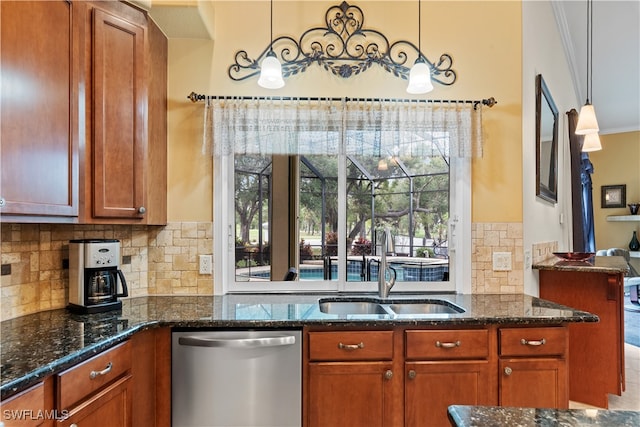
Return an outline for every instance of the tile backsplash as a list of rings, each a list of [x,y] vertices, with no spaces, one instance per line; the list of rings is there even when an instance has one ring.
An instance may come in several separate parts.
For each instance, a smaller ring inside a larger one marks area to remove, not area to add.
[[[180,222],[163,226],[117,225],[18,224],[1,223],[1,256],[2,272],[0,276],[0,321],[39,311],[65,307],[68,300],[68,241],[74,239],[99,238],[119,239],[121,244],[122,269],[127,281],[130,297],[158,294],[213,294],[212,275],[198,275],[198,255],[212,253],[212,223]]]
[[[209,222],[175,222],[165,226],[113,225],[23,224],[1,223],[0,321],[44,310],[66,307],[68,299],[68,241],[74,239],[97,238],[119,239],[121,244],[122,269],[127,280],[130,296],[159,295],[211,295],[213,291],[213,279],[211,275],[200,275],[198,267],[198,256],[212,254],[213,246],[213,224]],[[472,227],[472,293],[523,293],[522,223],[474,223]],[[508,271],[492,271],[492,252],[510,252],[512,256],[512,269]],[[542,251],[552,250],[545,247]]]

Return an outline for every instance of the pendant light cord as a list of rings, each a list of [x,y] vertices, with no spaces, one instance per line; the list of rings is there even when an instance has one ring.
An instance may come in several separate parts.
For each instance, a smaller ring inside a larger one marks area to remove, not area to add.
[[[419,23],[418,32],[418,44],[419,58],[423,57],[422,56],[421,47],[421,0],[417,0],[419,1],[419,6],[418,19]]]
[[[592,0],[587,0],[587,104],[591,104],[592,90],[592,66],[593,62],[592,53],[592,39],[593,35],[592,14]]]
[[[273,52],[273,0],[270,0],[270,51]]]

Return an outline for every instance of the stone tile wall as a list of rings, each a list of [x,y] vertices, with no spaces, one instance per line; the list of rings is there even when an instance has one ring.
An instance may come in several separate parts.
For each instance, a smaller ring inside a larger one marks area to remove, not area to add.
[[[524,292],[524,267],[523,244],[523,223],[472,223],[472,293],[485,294],[508,294]],[[508,271],[493,271],[493,252],[510,252],[512,259],[512,269]]]
[[[558,251],[558,241],[553,241],[551,242],[543,242],[537,243],[532,245],[532,261],[534,264],[545,260],[554,257],[553,253]]]
[[[163,226],[14,224],[1,224],[1,249],[2,275],[0,279],[0,321],[43,310],[66,307],[68,299],[68,270],[63,262],[68,259],[68,241],[72,239],[91,238],[114,238],[121,241],[121,254],[125,263],[121,267],[126,277],[131,296],[156,295],[210,295],[214,292],[212,275],[200,275],[198,271],[198,255],[212,254],[213,242],[213,223],[181,222]],[[522,223],[481,223],[472,225],[472,293],[523,293],[523,268]],[[492,270],[492,252],[512,252],[512,270],[507,272]],[[534,245],[533,261],[554,251],[557,242]]]
[[[126,278],[131,297],[155,294],[213,294],[212,275],[198,275],[198,254],[212,254],[212,223],[173,223],[164,227],[154,226],[118,225],[14,224],[2,223],[1,227],[0,242],[2,273],[0,277],[0,321],[44,310],[66,307],[68,300],[68,242],[73,239],[94,238],[110,238],[120,240],[122,262],[121,268]]]

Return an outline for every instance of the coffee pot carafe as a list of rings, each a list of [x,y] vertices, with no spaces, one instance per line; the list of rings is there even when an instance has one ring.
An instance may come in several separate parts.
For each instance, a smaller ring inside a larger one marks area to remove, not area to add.
[[[113,310],[121,309],[122,303],[117,298],[128,296],[127,284],[123,274],[119,267],[120,253],[120,245],[118,240],[112,239],[84,239],[69,241],[69,265],[70,269],[69,280],[69,309],[74,312],[87,313],[95,313]],[[122,287],[122,292],[118,291],[119,282]]]

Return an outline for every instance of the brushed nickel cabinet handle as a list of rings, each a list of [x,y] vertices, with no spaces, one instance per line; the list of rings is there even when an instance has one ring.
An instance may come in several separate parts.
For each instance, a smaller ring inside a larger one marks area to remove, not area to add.
[[[387,370],[384,375],[384,377],[387,381],[388,380],[392,379],[393,375],[393,374],[392,370]]]
[[[504,370],[504,372],[506,376],[510,376],[512,373],[512,368],[508,367],[507,366]]]
[[[138,212],[139,214],[143,214],[146,213],[146,208],[143,206],[142,206],[138,208]]]
[[[4,207],[6,203],[6,202],[4,197],[0,197],[0,208]]]
[[[417,375],[416,371],[414,370],[409,370],[408,373],[408,378],[411,379],[415,379]]]
[[[540,340],[531,340],[521,339],[521,341],[520,341],[522,345],[537,346],[545,345],[546,341],[544,338]]]
[[[364,344],[365,343],[361,342],[357,344],[343,344],[341,341],[338,345],[339,350],[340,349],[349,350],[355,350],[364,348]]]
[[[105,368],[106,369],[104,369],[100,371],[91,371],[90,375],[90,379],[94,379],[99,376],[102,376],[107,374],[111,371],[112,367],[112,362],[109,362]]]
[[[436,341],[436,347],[443,348],[453,348],[458,347],[462,344],[461,343],[460,341],[450,342],[444,342]]]

